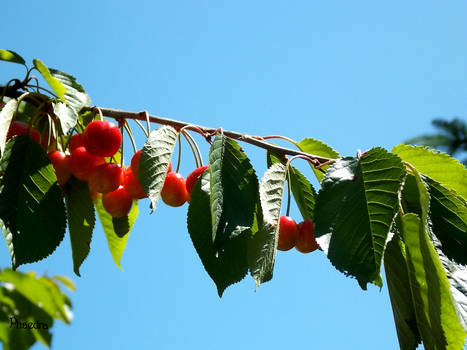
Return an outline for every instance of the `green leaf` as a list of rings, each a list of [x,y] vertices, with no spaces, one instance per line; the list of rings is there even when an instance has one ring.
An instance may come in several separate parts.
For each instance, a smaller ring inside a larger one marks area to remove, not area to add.
[[[71,310],[71,302],[66,294],[62,292],[57,284],[51,279],[47,277],[37,277],[34,272],[22,273],[6,269],[0,272],[0,282],[7,283],[11,283],[16,291],[17,291],[32,303],[38,306],[51,317],[62,321],[66,323],[70,323],[73,317]]]
[[[398,155],[401,159],[410,163],[420,172],[438,182],[443,186],[450,190],[454,191],[466,201],[467,201],[467,171],[465,167],[455,159],[444,153],[435,151],[421,146],[416,147],[408,145],[398,145],[393,148],[392,152]]]
[[[96,210],[98,215],[107,239],[110,252],[116,265],[121,269],[121,257],[126,247],[127,241],[129,237],[129,233],[133,225],[138,214],[138,209],[137,200],[133,201],[133,204],[129,214],[128,215],[128,234],[123,235],[120,237],[115,231],[114,224],[112,218],[103,207],[101,197],[95,203]]]
[[[0,60],[9,62],[21,64],[25,65],[25,61],[20,55],[15,52],[10,50],[6,50],[0,49]]]
[[[58,80],[53,76],[47,66],[46,67],[42,61],[38,59],[34,59],[33,62],[34,66],[40,73],[52,89],[62,101],[65,101],[65,94],[67,91],[64,85]]]
[[[441,245],[441,250],[446,254],[448,258],[462,264],[467,265],[467,204],[455,192],[449,190],[437,182],[427,177],[423,178],[428,185],[428,189],[431,197],[430,204],[430,216],[432,224],[432,231],[440,241]]]
[[[0,318],[0,328],[1,340],[3,344],[3,349],[19,350],[28,349],[39,340],[44,345],[50,347],[52,338],[52,335],[49,330],[53,325],[54,321],[52,317],[42,310],[42,308],[27,299],[15,289],[10,289],[15,286],[10,284],[8,288],[4,286],[0,288],[1,300],[0,305],[6,312]],[[27,329],[22,328],[23,323],[29,324],[37,328]],[[7,300],[10,302],[7,307],[3,304]]]
[[[227,137],[222,134],[217,134],[210,148],[209,157],[211,179],[210,194],[212,229],[212,239],[216,248],[220,249],[230,238],[242,233],[242,232],[250,230],[253,224],[258,188],[258,181],[254,170],[248,158],[236,141]]]
[[[87,182],[78,180],[73,177],[66,183],[66,195],[65,195],[67,211],[68,221],[72,252],[74,272],[80,277],[79,268],[89,254],[90,249],[90,245],[95,224],[95,216],[93,203],[89,191]]]
[[[18,106],[18,101],[14,99],[10,99],[0,111],[0,152],[3,156],[6,140],[6,138],[10,125],[12,119]]]
[[[418,326],[425,348],[430,349],[461,349],[464,345],[466,333],[460,325],[454,306],[449,283],[442,265],[428,235],[428,228],[424,223],[425,219],[420,219],[416,214],[408,213],[402,217],[402,233],[406,248],[409,277]]]
[[[192,191],[188,210],[187,223],[189,233],[194,246],[202,262],[204,267],[216,285],[220,298],[228,286],[243,279],[248,271],[248,242],[250,237],[249,232],[243,232],[227,241],[222,250],[218,251],[215,248],[212,239],[212,230],[210,204],[210,172],[204,172],[196,183]]]
[[[65,97],[66,102],[78,113],[85,106],[90,105],[91,101],[90,97],[86,93],[82,85],[77,82],[75,77],[67,73],[62,72],[56,69],[49,68],[51,75],[59,81],[66,88]]]
[[[73,108],[62,102],[58,102],[56,103],[52,103],[54,112],[54,114],[58,117],[63,134],[67,134],[76,124],[78,118],[78,114]]]
[[[249,245],[249,255],[250,273],[256,283],[257,287],[262,283],[269,281],[272,278],[277,247],[278,233],[284,186],[286,175],[286,166],[281,163],[275,163],[266,171],[259,186],[259,191],[262,210],[262,222],[258,232],[253,237]]]
[[[398,234],[395,234],[392,239],[387,245],[384,257],[384,264],[388,289],[392,306],[393,312],[400,348],[403,350],[415,350],[422,340],[418,329],[414,305],[412,301],[412,297],[406,262],[406,258],[405,245],[400,239]]]
[[[449,280],[450,288],[459,321],[463,329],[467,332],[467,267],[456,263],[448,259],[441,249],[441,245],[439,241],[435,239],[433,244]]]
[[[151,203],[152,210],[156,210],[156,205],[167,174],[169,163],[179,134],[175,129],[170,126],[162,126],[152,132],[143,146],[138,171],[138,178],[145,193],[147,193]]]
[[[319,140],[311,138],[305,138],[298,143],[297,146],[301,151],[319,156],[328,158],[335,159],[339,158],[339,154],[331,147]],[[320,171],[316,169],[311,165],[310,165],[316,176],[320,182],[324,178],[324,174]],[[328,166],[322,168],[325,172],[330,167]]]
[[[299,210],[304,220],[314,220],[314,209],[317,195],[315,190],[311,183],[308,180],[299,170],[292,166],[291,165],[289,169],[290,173],[290,176],[292,193],[297,204]]]
[[[4,223],[3,233],[11,254],[13,269],[24,263],[39,261],[53,252],[63,239],[66,226],[66,215],[62,195],[52,166],[46,154],[40,145],[25,135],[15,137],[7,143],[4,154],[0,162],[0,171],[4,171],[4,175],[0,181],[0,218]]]
[[[322,187],[317,197],[315,212],[317,241],[332,263],[339,270],[356,278],[364,290],[367,282],[372,282],[381,287],[382,283],[380,272],[381,261],[387,237],[398,207],[398,196],[405,173],[405,168],[399,158],[381,148],[373,148],[360,158],[345,158],[337,160],[329,169],[322,183]]]
[[[52,277],[54,278],[53,279],[61,283],[67,288],[71,291],[75,293],[76,289],[75,285],[71,279],[66,276],[60,275],[56,275]]]

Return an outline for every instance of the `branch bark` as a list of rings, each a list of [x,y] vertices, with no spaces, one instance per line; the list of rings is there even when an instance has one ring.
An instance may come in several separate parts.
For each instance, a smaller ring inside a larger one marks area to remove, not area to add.
[[[332,160],[332,159],[300,151],[271,144],[260,137],[234,131],[222,130],[223,134],[233,139],[257,146],[258,147],[275,152],[282,155],[301,156],[314,160],[320,163],[324,163]],[[176,120],[148,114],[148,118],[150,122],[165,125],[169,125],[178,130],[187,126],[192,126],[199,130],[191,129],[189,130],[202,131],[205,136],[214,134],[220,130],[219,129],[197,125]],[[95,111],[100,110],[103,115],[117,120],[122,119],[133,119],[143,121],[147,121],[146,112],[129,112],[111,108],[91,107],[84,107],[81,111]]]

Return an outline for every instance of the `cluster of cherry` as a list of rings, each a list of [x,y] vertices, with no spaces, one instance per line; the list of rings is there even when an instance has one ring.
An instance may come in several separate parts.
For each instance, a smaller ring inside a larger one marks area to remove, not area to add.
[[[111,122],[102,120],[96,120],[87,125],[83,133],[73,135],[68,143],[69,154],[56,150],[47,153],[54,168],[59,185],[63,185],[70,179],[72,175],[78,179],[88,182],[90,193],[94,201],[102,194],[102,203],[107,212],[114,217],[122,217],[127,215],[131,209],[133,200],[147,197],[138,179],[138,170],[142,150],[137,151],[132,158],[130,167],[124,168],[111,160],[121,147],[122,135],[117,125]],[[185,179],[179,173],[173,172],[170,163],[160,198],[168,205],[176,207],[182,205],[189,200],[192,189],[197,179],[209,166],[203,166],[196,169]],[[27,135],[47,149],[48,135],[41,135],[37,130],[32,128],[26,123],[19,121],[13,121],[10,125],[7,135],[7,140],[16,135]]]
[[[297,224],[294,219],[288,216],[280,216],[278,244],[277,249],[279,250],[286,251],[291,249],[295,246],[298,251],[304,253],[311,253],[319,247],[314,235],[314,224],[312,220],[306,220]]]

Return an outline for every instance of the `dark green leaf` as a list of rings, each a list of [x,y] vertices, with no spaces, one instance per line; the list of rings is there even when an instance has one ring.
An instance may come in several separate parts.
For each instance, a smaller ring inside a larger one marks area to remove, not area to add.
[[[430,216],[432,224],[432,231],[440,241],[441,245],[441,250],[446,254],[448,258],[462,264],[467,265],[467,204],[455,192],[449,190],[437,182],[425,176],[424,180],[428,185],[428,189],[431,198],[430,203]]]
[[[258,232],[254,235],[252,240],[249,245],[249,255],[250,273],[256,282],[257,286],[272,279],[277,246],[278,233],[283,194],[284,185],[286,177],[286,166],[281,163],[275,163],[266,171],[260,184],[259,189],[262,210],[262,222]]]
[[[121,269],[121,257],[126,247],[127,241],[129,237],[129,233],[131,230],[138,214],[138,209],[137,200],[133,201],[133,204],[130,212],[128,215],[128,234],[122,234],[121,227],[117,228],[121,236],[116,233],[115,230],[113,219],[107,212],[104,208],[102,204],[102,200],[100,197],[95,204],[96,210],[98,215],[107,239],[110,252],[116,265]]]
[[[12,119],[18,106],[17,100],[11,98],[0,111],[0,153],[3,155],[6,141],[6,138],[10,125]]]
[[[38,59],[34,59],[33,62],[34,66],[40,73],[49,85],[59,98],[63,101],[65,101],[65,94],[67,91],[64,85],[52,75],[50,71],[47,66],[46,67],[42,61]]]
[[[65,208],[61,192],[52,166],[46,154],[40,145],[27,136],[23,135],[15,137],[7,143],[4,154],[0,162],[0,171],[4,171],[4,175],[0,182],[0,217],[4,225],[3,233],[10,251],[13,267],[15,268],[22,264],[40,260],[52,253],[62,240],[65,232],[66,222]]]
[[[143,146],[139,165],[138,178],[143,189],[151,201],[152,210],[155,210],[158,198],[161,190],[163,186],[168,169],[169,163],[176,143],[178,138],[178,132],[173,128],[169,126],[162,126],[156,130],[152,131],[149,137]]]
[[[381,287],[382,283],[380,272],[381,261],[387,237],[398,207],[398,196],[405,173],[405,168],[399,158],[381,148],[373,148],[360,158],[345,158],[338,160],[331,166],[322,182],[322,188],[318,195],[315,209],[316,229],[315,235],[319,244],[334,266],[339,270],[356,277],[363,288],[369,281]]]
[[[311,138],[305,138],[298,143],[297,146],[301,151],[319,156],[328,158],[335,159],[339,158],[339,154],[331,147],[319,140]],[[315,169],[314,166],[311,166],[318,180],[320,181],[324,178],[324,174],[320,171]],[[325,171],[330,167],[324,166],[322,169]]]
[[[227,137],[222,134],[217,134],[211,146],[209,156],[211,180],[210,195],[212,226],[212,238],[216,249],[220,249],[230,238],[239,234],[242,232],[250,230],[253,224],[258,188],[258,181],[254,170],[248,158],[236,141]]]
[[[80,277],[79,268],[89,254],[90,249],[90,245],[95,224],[95,216],[93,203],[91,199],[87,182],[71,178],[66,185],[66,202],[68,221],[72,252],[74,272]]]
[[[402,217],[402,232],[404,241],[406,245],[408,272],[417,322],[424,345],[426,349],[461,349],[464,345],[466,333],[460,323],[454,306],[449,283],[442,265],[428,235],[428,228],[424,219],[420,219],[416,214],[408,213]]]
[[[392,306],[395,323],[400,347],[403,350],[415,350],[420,343],[421,339],[417,325],[416,315],[411,293],[410,284],[406,262],[405,244],[400,239],[398,234],[395,234],[392,239],[387,245],[384,257],[384,264],[386,275],[388,289]]]
[[[221,250],[217,251],[214,247],[212,239],[212,230],[210,204],[210,172],[205,172],[200,176],[201,180],[196,182],[191,195],[188,211],[187,222],[188,230],[194,246],[202,262],[204,267],[216,285],[220,297],[227,287],[243,279],[248,271],[248,243],[250,236],[248,231],[243,232],[227,241]]]
[[[6,50],[0,49],[0,60],[15,63],[22,64],[24,65],[25,64],[25,60],[18,54],[15,52],[10,50]]]
[[[303,174],[299,172],[300,171],[291,165],[289,169],[290,173],[290,176],[292,193],[297,204],[299,210],[304,220],[314,220],[314,210],[316,199],[316,192],[313,186]]]

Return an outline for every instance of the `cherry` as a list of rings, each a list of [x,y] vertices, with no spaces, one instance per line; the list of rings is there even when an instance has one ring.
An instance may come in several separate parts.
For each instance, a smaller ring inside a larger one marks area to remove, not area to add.
[[[83,137],[82,139],[82,134],[76,134],[72,136],[69,142],[69,148],[70,152],[72,152],[77,148],[83,146],[84,146]]]
[[[185,180],[182,175],[178,173],[172,172],[167,173],[165,181],[160,195],[165,204],[170,206],[177,207],[182,205],[189,200],[189,195],[186,189],[186,185]]]
[[[125,170],[124,175],[123,186],[131,197],[135,199],[139,199],[146,198],[148,197],[137,178],[135,176],[131,167],[130,167]]]
[[[91,174],[92,170],[97,166],[105,163],[104,157],[96,156],[91,154],[87,151],[85,147],[82,146],[77,148],[71,153],[70,160],[70,167],[73,175],[77,178],[81,180],[87,180]]]
[[[312,220],[306,220],[298,224],[298,236],[295,247],[299,251],[303,253],[308,253],[316,250],[319,246],[314,236],[314,224]]]
[[[65,154],[66,153],[58,151],[54,151],[47,154],[54,168],[56,175],[58,183],[61,185],[67,182],[72,175],[70,167],[70,156]]]
[[[289,250],[294,247],[298,236],[298,230],[297,225],[293,218],[286,216],[281,216],[279,223],[279,231],[278,244],[277,249],[283,251]]]
[[[82,136],[83,138],[84,145],[89,153],[99,156],[108,157],[114,155],[120,148],[122,140],[122,135],[117,125],[108,121],[95,120],[88,124],[84,131]]]
[[[102,195],[102,203],[107,212],[113,217],[117,218],[126,216],[130,211],[132,204],[132,199],[123,186],[119,186],[116,190],[106,193]]]
[[[11,122],[6,136],[6,140],[8,140],[17,135],[30,135],[31,138],[38,143],[41,143],[41,136],[39,132],[35,129],[32,129],[31,133],[30,131],[30,126],[22,121],[18,121],[14,120],[16,121]]]
[[[186,186],[187,192],[191,195],[192,190],[196,182],[199,177],[205,170],[209,168],[209,165],[207,165],[200,167],[196,168],[193,172],[188,175],[186,179]]]
[[[93,191],[101,193],[107,193],[115,190],[122,184],[123,180],[123,170],[120,165],[113,163],[104,163],[94,168],[91,173],[88,180],[89,186],[90,191]]]

